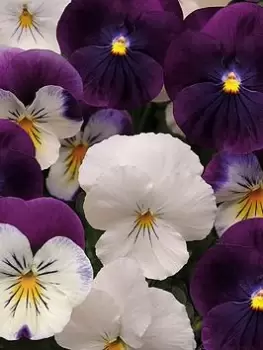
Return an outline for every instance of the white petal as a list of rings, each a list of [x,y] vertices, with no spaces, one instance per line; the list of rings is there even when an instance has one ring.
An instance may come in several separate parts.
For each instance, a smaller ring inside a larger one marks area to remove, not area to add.
[[[0,118],[3,119],[9,119],[15,121],[17,121],[18,117],[25,112],[25,107],[22,102],[20,102],[14,94],[8,91],[1,89],[0,90]]]
[[[56,162],[59,156],[60,143],[56,135],[45,125],[34,123],[34,134],[37,135],[37,142],[35,136],[30,135],[33,142],[36,148],[36,158],[40,165],[42,170],[47,169]]]
[[[161,103],[169,101],[170,99],[166,91],[164,86],[158,96],[153,99],[152,102],[159,103]]]
[[[17,0],[1,0],[0,25],[0,39],[2,44],[6,44],[10,46],[19,47],[26,49],[37,48],[47,48],[59,52],[59,48],[56,39],[56,29],[57,23],[65,7],[70,2],[65,0],[54,1],[46,0],[44,2],[41,0],[30,0],[26,2],[28,6],[29,13],[34,14],[35,27],[31,26],[31,28],[25,28],[19,27],[19,17],[22,13],[22,6],[25,1]]]
[[[140,339],[145,332],[151,321],[150,311],[151,307],[148,294],[148,286],[143,276],[143,274],[138,264],[133,259],[122,258],[124,259],[118,259],[102,268],[94,280],[94,288],[105,291],[114,298],[115,302],[121,309],[121,337],[126,343],[133,347],[140,347],[142,344]]]
[[[79,181],[80,185],[85,191],[89,191],[90,187],[96,182],[97,178],[112,166],[121,165],[129,165],[138,167],[142,171],[146,173],[157,181],[161,181],[163,177],[180,169],[181,173],[190,172],[200,175],[203,171],[203,167],[200,162],[198,157],[195,153],[191,151],[191,148],[180,140],[167,134],[140,133],[142,134],[131,136],[116,135],[91,147],[87,153],[80,168]]]
[[[151,324],[147,330],[143,339],[144,343],[141,350],[158,350],[162,349],[169,350],[193,350],[197,347],[194,339],[194,335],[185,307],[174,298],[173,295],[165,291],[153,288],[150,287],[149,294],[152,305],[153,318]]]
[[[61,199],[66,200],[71,200],[76,192],[79,188],[78,177],[79,169],[82,159],[82,153],[84,157],[85,151],[85,146],[80,144],[78,145],[71,144],[64,141],[60,149],[60,154],[58,159],[56,163],[51,166],[46,182],[47,188],[50,193],[54,196]]]
[[[158,197],[156,196],[157,203],[161,206],[163,214],[162,219],[168,223],[188,241],[193,240],[199,240],[205,238],[210,232],[214,224],[216,212],[216,200],[212,188],[203,180],[201,176],[190,173],[184,172],[182,172],[180,168],[172,174],[168,174],[162,183],[159,183],[156,187],[156,193],[158,193]]]
[[[41,273],[41,281],[46,284],[60,284],[55,288],[65,295],[72,306],[75,306],[81,303],[85,298],[90,290],[91,284],[93,277],[93,271],[89,260],[82,249],[72,241],[65,237],[56,237],[51,239],[41,247],[34,257],[34,265],[37,266],[42,262],[46,264],[49,262],[52,263],[48,267],[44,269],[42,264]],[[52,273],[49,271],[57,271],[56,273]]]
[[[105,348],[105,339],[107,334],[107,339],[112,340],[120,336],[121,323],[120,322],[120,309],[116,304],[114,300],[110,295],[103,291],[92,289],[90,293],[82,304],[74,309],[70,321],[64,329],[62,333],[56,335],[56,340],[60,346],[72,349],[73,350],[81,350],[85,349],[100,350]]]
[[[176,122],[175,117],[174,119],[173,108],[173,103],[169,103],[166,108],[165,111],[165,115],[167,127],[171,130],[173,134],[180,136],[181,138],[185,138],[185,134],[183,132],[179,127]]]
[[[235,201],[231,201],[233,202],[227,202],[223,203],[218,207],[216,219],[215,223],[215,227],[218,235],[221,237],[226,230],[231,226],[241,220],[238,218],[238,214],[240,210],[240,205]]]
[[[147,206],[146,200],[150,204],[152,198],[151,191],[152,193],[153,182],[151,178],[145,173],[133,166],[121,166],[110,168],[108,172],[98,178],[98,183],[94,185],[85,199],[84,208],[85,215],[90,225],[97,229],[105,230],[120,221],[126,220],[132,224],[134,220],[134,216],[138,203],[144,201],[145,206]]]
[[[68,108],[70,108],[70,103],[69,99],[72,99],[68,94],[63,88],[56,86],[45,86],[36,93],[36,97],[32,104],[27,108],[29,114],[32,114],[37,119],[38,124],[42,123],[44,128],[46,124],[51,128],[53,132],[58,138],[62,139],[74,136],[79,131],[83,121],[77,121],[73,119],[69,119],[76,117],[73,115],[67,116],[68,112],[69,114]]]
[[[21,294],[21,290],[19,287],[19,279],[22,274],[26,274],[30,269],[32,263],[33,257],[28,239],[15,227],[7,224],[0,224],[0,238],[1,242],[0,249],[0,302],[1,315],[0,336],[9,340],[15,340],[19,331],[30,319],[30,315],[26,314],[25,308],[23,308],[24,313],[21,316],[21,304],[25,307],[25,300],[19,303],[19,298],[25,297],[24,293]]]

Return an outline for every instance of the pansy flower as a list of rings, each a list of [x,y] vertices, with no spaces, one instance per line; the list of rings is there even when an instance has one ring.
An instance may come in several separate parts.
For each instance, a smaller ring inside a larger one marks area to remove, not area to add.
[[[154,288],[148,288],[141,271],[134,261],[123,257],[103,267],[95,279],[91,292],[82,305],[74,310],[70,321],[61,334],[56,335],[57,342],[64,347],[74,350],[87,349],[102,350],[123,350],[139,348],[143,350],[157,350],[161,349],[172,350],[186,349],[191,350],[195,349],[193,332],[184,306],[177,301],[170,293]],[[137,336],[134,341],[134,332]]]
[[[91,112],[83,104],[83,116],[85,121],[81,131],[76,136],[61,141],[60,155],[58,160],[50,169],[46,184],[49,191],[52,195],[65,200],[71,200],[79,188],[78,178],[79,172],[79,168],[89,148],[93,145],[116,134],[130,133],[132,128],[131,122],[131,118],[127,112],[110,109],[102,109],[95,112]]]
[[[53,52],[46,50],[30,50],[15,54],[7,55],[5,50],[0,52],[0,67],[3,78],[0,83],[0,119],[8,119],[16,123],[28,133],[32,140],[36,149],[36,157],[42,169],[46,169],[51,165],[55,163],[59,155],[60,144],[59,139],[62,139],[73,136],[79,131],[82,122],[81,113],[76,99],[82,98],[82,84],[81,79],[75,69],[61,56]]]
[[[222,152],[215,155],[207,166],[204,172],[203,179],[213,187],[218,205],[219,205],[215,224],[218,234],[221,236],[228,227],[239,221],[257,217],[263,217],[263,171],[255,154],[237,155]]]
[[[262,258],[263,238],[263,219],[251,219],[237,223],[224,233],[219,244],[209,250],[201,259],[198,263],[194,272],[191,283],[191,293],[193,301],[198,312],[203,316],[202,335],[203,344],[205,349],[222,350],[241,350],[246,349],[261,350],[263,347],[263,340],[262,336],[263,328],[263,262]]]
[[[64,9],[70,0],[1,0],[0,25],[0,44],[4,45],[8,45],[25,49],[40,48],[47,49],[51,49],[54,51],[59,51],[59,47],[56,38],[56,27],[59,19]]]
[[[0,196],[6,197],[6,196],[23,198],[24,199],[29,199],[41,197],[43,193],[43,178],[40,166],[39,165],[35,158],[35,149],[33,144],[29,137],[18,125],[6,120],[0,120]]]
[[[120,257],[130,257],[135,259],[140,265],[146,277],[154,279],[163,279],[176,273],[186,264],[189,256],[186,245],[186,240],[194,240],[203,239],[210,231],[213,225],[216,210],[215,201],[212,189],[201,177],[202,167],[197,156],[181,141],[167,134],[143,134],[134,136],[122,136],[116,135],[93,146],[87,154],[81,166],[79,179],[81,187],[88,192],[84,204],[84,211],[87,220],[92,227],[106,231],[99,240],[96,246],[96,252],[104,265]]]
[[[183,17],[177,0],[169,1],[158,0],[142,1],[125,1],[114,0],[110,2],[103,0],[74,0],[67,6],[58,24],[58,40],[63,54],[68,57],[70,61],[79,72],[84,82],[84,99],[89,105],[122,109],[137,108],[150,101],[158,95],[163,86],[163,72],[162,65],[167,48],[173,35],[182,29]]]
[[[263,8],[257,5],[245,3],[228,6],[218,11],[207,23],[200,32],[190,31],[186,32],[171,44],[167,54],[165,69],[165,83],[166,89],[176,108],[176,121],[191,143],[206,147],[229,151],[233,153],[246,153],[263,147],[263,120],[262,116],[263,104],[263,98],[262,41],[262,34]]]
[[[44,198],[27,201],[14,198],[1,198],[0,203],[0,289],[1,296],[0,303],[1,316],[0,327],[0,336],[8,340],[15,340],[21,338],[40,339],[49,337],[61,331],[69,320],[73,308],[84,300],[89,291],[92,278],[92,267],[82,248],[84,247],[84,230],[78,217],[68,206],[54,199]]]

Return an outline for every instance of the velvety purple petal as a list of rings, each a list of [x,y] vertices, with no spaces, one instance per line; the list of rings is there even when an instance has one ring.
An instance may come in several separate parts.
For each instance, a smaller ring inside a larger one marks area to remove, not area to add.
[[[101,107],[107,107],[121,109],[137,108],[152,100],[161,90],[163,82],[163,74],[162,67],[150,57],[140,52],[133,52],[126,56],[112,56],[108,49],[92,46],[80,49],[71,56],[71,62],[76,68],[82,77],[84,84],[84,98],[85,102],[91,105]]]
[[[180,92],[174,102],[176,107],[176,121],[191,143],[206,147],[237,153],[248,153],[263,147],[263,94],[256,92],[242,89],[239,94],[235,95],[226,94],[221,91],[221,86],[211,83],[199,83],[186,88]]]
[[[236,4],[223,8],[219,11],[213,17],[204,27],[202,31],[212,36],[222,43],[225,51],[229,53],[235,53],[236,46],[241,45],[245,37],[261,33],[262,35],[263,29],[263,9],[259,6],[255,4],[249,3],[239,3],[241,4]]]
[[[247,349],[254,350],[259,350],[263,348],[263,313],[259,311],[253,311],[250,307],[249,301],[243,303],[231,302],[225,303],[214,308],[209,313],[205,318],[202,331],[202,341],[205,349],[218,350],[243,350]]]
[[[69,57],[76,50],[87,45],[87,38],[91,35],[95,34],[100,31],[103,25],[110,24],[108,17],[112,10],[112,1],[93,0],[87,1],[81,0],[75,1],[68,4],[63,13],[58,23],[57,30],[57,37],[60,48],[64,56]]]
[[[0,196],[7,197],[16,197],[21,198],[27,200],[42,197],[43,193],[43,177],[40,166],[34,157],[25,154],[16,150],[9,149],[6,150],[0,149]]]
[[[220,70],[222,58],[222,53],[218,44],[213,38],[203,33],[195,32],[189,30],[182,34],[177,39],[173,40],[167,52],[164,68],[164,81],[166,90],[171,100],[174,99],[179,91],[188,86],[200,82],[206,82],[213,81],[213,76],[218,76],[218,70]]]
[[[168,48],[173,38],[177,36],[183,29],[183,19],[171,12],[150,11],[152,12],[142,13],[139,18],[135,20],[132,23],[136,29],[130,36],[131,40],[131,49],[137,51],[143,52],[163,64],[166,54]]]
[[[77,99],[81,99],[83,92],[83,85],[80,76],[67,60],[54,52],[47,50],[39,50],[28,50],[16,55],[12,60],[12,64],[7,71],[9,82],[9,90],[15,94],[25,105],[29,105],[34,100],[36,92],[41,88],[48,85],[54,85],[62,87],[73,95]]]
[[[204,8],[198,9],[190,13],[185,19],[185,27],[188,29],[194,30],[198,31],[202,29],[206,24],[222,7],[206,7],[208,8]]]
[[[203,176],[204,180],[211,185],[216,192],[223,187],[231,186],[233,183],[238,182],[242,184],[242,178],[244,183],[243,188],[246,183],[249,185],[252,184],[256,184],[263,180],[263,173],[257,158],[254,154],[247,154],[241,155],[233,154],[226,152],[221,152],[213,156],[213,157],[206,167]]]
[[[35,148],[30,138],[26,132],[20,127],[16,124],[10,121],[6,120],[0,120],[0,150],[6,149],[10,149],[17,150],[30,156],[34,157],[35,155]]]
[[[227,244],[236,245],[240,246],[247,247],[254,249],[263,255],[263,218],[254,218],[252,219],[244,220],[237,223],[230,227],[223,235],[220,239],[221,244]]]
[[[244,302],[248,300],[260,282],[263,274],[263,259],[262,255],[250,248],[232,245],[225,245],[217,244],[216,246],[208,250],[197,264],[191,280],[191,296],[195,306],[201,315],[206,315],[209,310],[216,306],[225,302],[232,301]]]
[[[0,198],[0,223],[7,223],[16,227],[27,236],[34,251],[38,250],[42,245],[50,239],[57,236],[63,236],[68,238],[84,249],[85,245],[85,240],[83,227],[80,220],[75,212],[62,202],[51,198],[42,198],[26,201],[16,198]]]
[[[91,115],[86,124],[84,135],[84,138],[86,138],[88,143],[90,146],[107,138],[114,135],[119,134],[124,135],[124,134],[128,135],[132,133],[132,119],[128,112],[112,109],[102,109]]]

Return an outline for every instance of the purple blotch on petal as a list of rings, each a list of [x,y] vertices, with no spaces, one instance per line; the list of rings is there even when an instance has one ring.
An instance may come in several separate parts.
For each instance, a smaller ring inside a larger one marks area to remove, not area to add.
[[[17,336],[17,340],[26,339],[30,339],[32,335],[27,325],[25,325],[18,331]]]

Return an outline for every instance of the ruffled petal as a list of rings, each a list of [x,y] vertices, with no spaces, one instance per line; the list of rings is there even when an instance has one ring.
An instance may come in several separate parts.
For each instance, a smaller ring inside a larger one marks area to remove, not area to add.
[[[111,296],[107,292],[94,289],[92,289],[85,301],[79,306],[74,309],[70,321],[64,329],[62,333],[56,335],[55,338],[58,344],[61,346],[75,350],[87,349],[98,350],[103,349],[108,341],[111,341],[119,337],[121,332],[121,327],[120,316],[121,312],[119,307]]]
[[[96,182],[99,176],[112,166],[123,165],[137,166],[142,172],[146,173],[157,182],[161,181],[166,174],[176,174],[180,168],[182,172],[188,172],[201,175],[203,168],[197,155],[191,151],[190,146],[168,134],[140,133],[142,134],[131,136],[113,136],[106,140],[91,147],[85,157],[80,169],[79,181],[81,186],[85,191],[89,191],[90,187]]]
[[[193,350],[197,347],[194,338],[194,334],[184,305],[178,302],[171,293],[155,288],[149,288],[149,294],[152,305],[152,321],[143,338],[144,343],[140,350],[158,350],[162,349],[171,350],[177,349]]]
[[[51,238],[58,236],[66,237],[70,239],[82,248],[86,247],[85,246],[84,230],[80,220],[76,214],[64,203],[51,198],[42,198],[26,201],[16,198],[2,198],[0,201],[0,222],[7,223],[16,227],[28,237],[32,248],[35,251]]]
[[[108,293],[113,298],[115,302],[120,308],[121,332],[121,336],[124,341],[132,347],[138,348],[142,346],[141,338],[150,324],[151,320],[151,304],[149,298],[149,290],[140,267],[134,260],[125,258],[123,259],[119,259],[103,267],[95,278],[93,286],[94,288]]]

